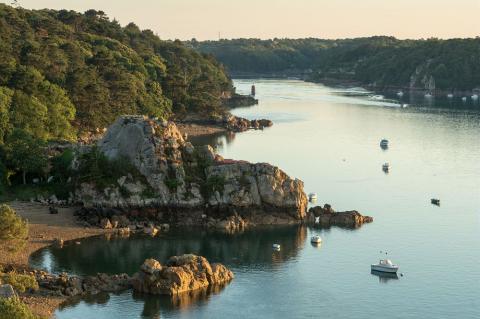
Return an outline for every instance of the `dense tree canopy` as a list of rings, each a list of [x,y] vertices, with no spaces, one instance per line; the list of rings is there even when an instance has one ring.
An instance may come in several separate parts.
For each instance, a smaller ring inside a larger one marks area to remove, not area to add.
[[[308,74],[312,80],[321,80],[326,78],[354,80],[367,84],[375,84],[379,86],[398,86],[423,88],[430,79],[434,80],[436,88],[468,90],[480,87],[480,38],[441,40],[437,39],[419,40],[399,40],[392,37],[372,37],[364,38],[336,40],[308,39],[275,39],[271,40],[243,39],[198,42],[193,40],[186,44],[202,52],[214,55],[234,74],[272,74],[276,75],[289,74]]]
[[[78,129],[91,129],[107,126],[120,114],[143,114],[160,117],[168,117],[173,114],[181,116],[189,112],[216,113],[221,109],[220,97],[223,91],[231,91],[231,83],[220,64],[213,59],[186,47],[179,41],[162,41],[150,30],[141,30],[132,22],[123,28],[116,20],[111,21],[103,11],[89,10],[83,14],[65,10],[27,10],[0,4],[0,105],[0,144],[13,128],[20,128],[39,139],[74,139]]]

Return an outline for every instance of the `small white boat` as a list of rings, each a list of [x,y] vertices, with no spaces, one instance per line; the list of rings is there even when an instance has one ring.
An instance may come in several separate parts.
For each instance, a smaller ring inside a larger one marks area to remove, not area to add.
[[[389,259],[381,259],[378,264],[372,264],[371,266],[371,270],[374,271],[390,273],[397,273],[399,267],[398,265],[394,265]]]
[[[397,92],[397,96],[399,97],[403,97],[404,93],[402,91],[398,91],[400,92]]]
[[[447,98],[451,99],[452,98],[455,96],[451,93],[449,93],[448,95],[447,93]]]
[[[424,97],[428,99],[432,98],[434,96],[429,92],[425,94]]]
[[[384,99],[384,96],[382,95],[375,95],[371,97],[372,99],[376,100],[380,100]]]
[[[387,148],[389,143],[390,142],[386,139],[382,139],[380,142],[380,146],[383,148]]]
[[[317,194],[315,193],[310,193],[308,196],[309,201],[312,202],[316,202],[317,200]]]
[[[403,103],[402,102],[401,107],[404,108],[408,107],[408,104],[407,103]]]
[[[318,244],[320,244],[322,241],[321,237],[317,235],[315,235],[311,237],[311,243]]]
[[[467,97],[462,97],[462,101],[465,102],[467,101]]]
[[[272,246],[273,250],[280,251],[281,247],[280,244],[273,244]]]
[[[479,96],[476,94],[475,94],[471,96],[472,100],[476,100],[475,101],[479,99]]]

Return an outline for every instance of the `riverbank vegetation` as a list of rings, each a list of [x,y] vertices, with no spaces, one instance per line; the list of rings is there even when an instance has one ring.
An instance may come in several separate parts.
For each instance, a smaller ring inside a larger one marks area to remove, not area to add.
[[[19,249],[24,246],[27,240],[28,236],[28,226],[27,222],[17,215],[15,211],[7,205],[2,204],[4,205],[0,205],[0,245],[7,247],[7,250],[14,251]],[[0,279],[4,280],[3,279],[0,275]]]
[[[311,38],[305,39],[275,39],[271,40],[243,39],[198,42],[193,40],[186,44],[200,52],[213,55],[223,63],[232,74],[245,75],[301,76],[313,81],[335,80],[346,81],[354,81],[378,87],[412,87],[421,89],[460,90],[471,90],[480,87],[480,38],[443,40],[439,39],[401,40],[391,37],[372,37],[364,38],[329,40]]]
[[[4,196],[6,191],[19,188],[18,193],[31,194],[41,192],[38,185],[32,185],[32,180],[37,180],[37,184],[47,181],[50,164],[47,160],[47,143],[74,142],[85,133],[100,132],[119,116],[126,114],[139,114],[166,119],[171,118],[180,119],[190,115],[203,118],[216,117],[224,113],[223,98],[230,96],[233,90],[231,81],[221,65],[210,55],[201,54],[187,47],[179,41],[163,41],[150,30],[141,30],[133,22],[123,27],[115,20],[111,20],[103,11],[89,10],[84,13],[64,10],[31,10],[0,4],[0,110],[0,197]]]

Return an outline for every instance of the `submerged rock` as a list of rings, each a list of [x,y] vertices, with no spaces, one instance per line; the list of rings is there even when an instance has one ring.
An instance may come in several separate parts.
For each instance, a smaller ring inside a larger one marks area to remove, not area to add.
[[[130,282],[135,292],[163,295],[177,295],[186,292],[226,283],[232,280],[234,277],[233,273],[221,264],[211,264],[203,257],[190,254],[179,256],[174,256],[169,259],[164,267],[157,261],[153,259],[147,259],[141,267],[139,272],[134,275]]]

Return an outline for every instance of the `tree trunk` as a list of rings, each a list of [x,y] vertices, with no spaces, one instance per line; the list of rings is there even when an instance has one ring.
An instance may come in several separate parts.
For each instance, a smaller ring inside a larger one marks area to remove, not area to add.
[[[26,173],[25,169],[22,173],[23,180],[23,184],[26,185]]]

